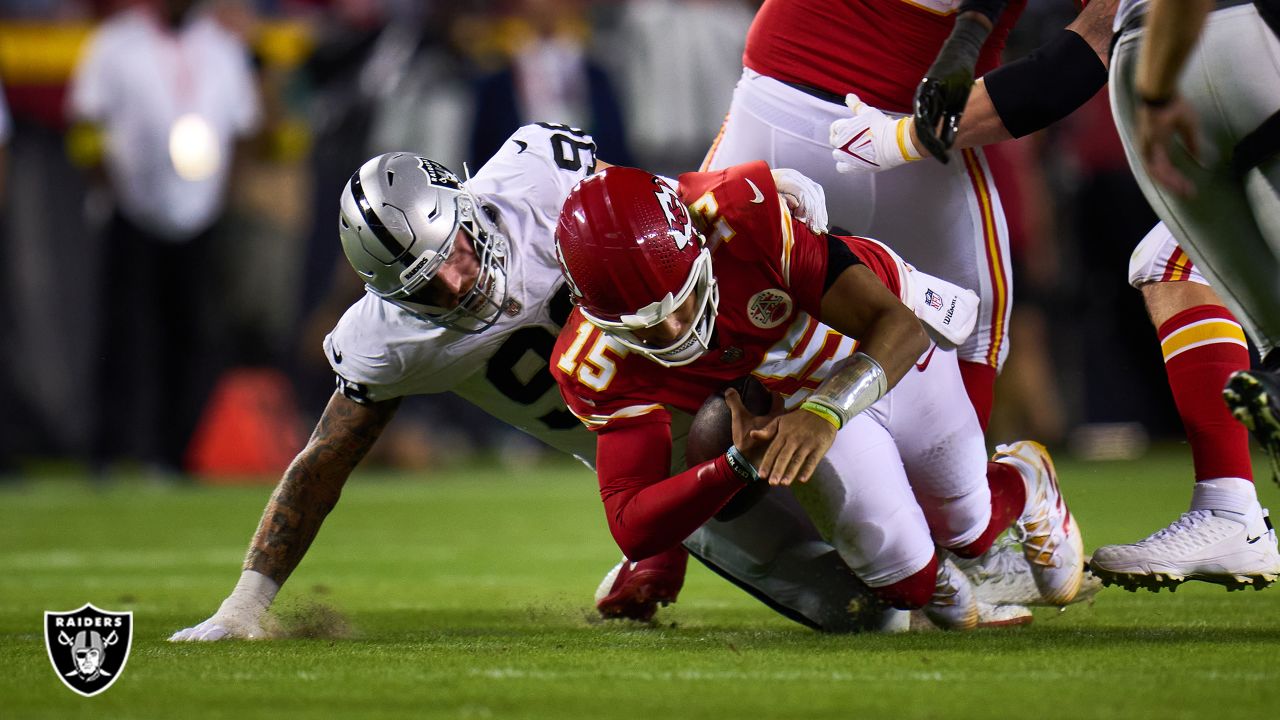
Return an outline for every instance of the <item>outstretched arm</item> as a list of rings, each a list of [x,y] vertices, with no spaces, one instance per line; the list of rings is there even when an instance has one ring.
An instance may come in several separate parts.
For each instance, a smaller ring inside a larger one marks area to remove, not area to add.
[[[1089,100],[1105,83],[1113,21],[1119,0],[1092,0],[1071,24],[1030,55],[1005,65],[978,79],[958,113],[954,107],[946,114],[957,122],[947,148],[956,150],[987,145],[1030,134],[1064,117]],[[867,105],[852,94],[847,101],[853,116],[834,121],[830,129],[830,140],[838,171],[845,173],[874,173],[920,159],[926,147],[920,136],[922,116],[895,118]],[[934,104],[936,117],[925,117],[923,122],[941,122],[943,104],[940,98]],[[953,102],[965,94],[956,92]]]
[[[363,405],[334,392],[308,443],[289,466],[268,502],[244,562],[242,575],[234,590],[212,617],[193,627],[178,631],[169,640],[177,641],[265,637],[261,621],[276,593],[300,562],[316,536],[324,519],[336,504],[350,473],[368,452],[398,408],[398,399]]]

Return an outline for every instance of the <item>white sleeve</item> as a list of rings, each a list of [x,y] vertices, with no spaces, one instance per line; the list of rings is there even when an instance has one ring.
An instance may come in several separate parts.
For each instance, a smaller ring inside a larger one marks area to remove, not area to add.
[[[86,44],[74,71],[68,95],[67,106],[69,114],[76,120],[99,122],[105,120],[110,104],[111,90],[109,84],[109,70],[110,54],[102,32],[99,31],[92,36]]]
[[[520,127],[467,184],[478,195],[495,195],[519,201],[535,208],[553,208],[557,215],[564,200],[576,183],[594,172],[596,163],[596,146],[591,136],[583,131],[566,125],[547,123],[538,123]]]
[[[242,136],[250,135],[257,131],[262,119],[261,103],[254,71],[246,48],[238,42],[233,44],[233,63],[234,71],[228,80],[232,85],[233,119],[234,129],[237,135]]]

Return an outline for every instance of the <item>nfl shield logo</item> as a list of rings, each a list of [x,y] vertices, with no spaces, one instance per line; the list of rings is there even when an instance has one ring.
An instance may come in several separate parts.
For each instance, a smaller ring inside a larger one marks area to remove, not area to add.
[[[46,647],[55,672],[65,685],[76,693],[89,697],[103,692],[113,684],[123,670],[131,647],[132,631],[132,612],[113,612],[101,610],[89,603],[76,610],[64,612],[45,612],[45,635]]]
[[[927,288],[925,296],[926,303],[934,309],[937,310],[941,310],[943,306],[943,299],[939,294]]]

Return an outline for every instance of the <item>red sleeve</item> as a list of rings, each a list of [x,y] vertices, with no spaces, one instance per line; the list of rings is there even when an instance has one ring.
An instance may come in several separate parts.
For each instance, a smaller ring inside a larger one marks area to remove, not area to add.
[[[793,248],[791,254],[791,269],[790,288],[796,299],[797,306],[816,319],[821,317],[821,301],[826,289],[825,281],[829,257],[826,235],[816,235],[810,231],[806,225],[793,219],[792,224]]]
[[[743,480],[730,469],[725,458],[721,456],[671,477],[667,477],[671,445],[669,425],[655,422],[602,430],[597,437],[597,473],[610,531],[628,559],[639,560],[675,546],[708,520],[744,486]]]

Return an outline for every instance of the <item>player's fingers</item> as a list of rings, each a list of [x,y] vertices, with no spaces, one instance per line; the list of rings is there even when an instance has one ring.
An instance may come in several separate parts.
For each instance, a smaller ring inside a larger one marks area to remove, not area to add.
[[[770,464],[769,483],[775,485],[789,485],[793,472],[792,463],[796,448],[794,443],[789,439],[784,439],[784,441],[771,444],[770,451],[776,450],[774,461]]]
[[[849,110],[857,114],[860,108],[863,104],[860,100],[859,96],[853,93],[848,93],[845,98],[845,103]]]
[[[229,634],[226,628],[218,624],[212,624],[197,635],[196,640],[203,641],[214,641],[221,640]]]
[[[815,472],[824,454],[814,451],[808,454],[801,468],[796,477],[796,482],[804,483],[808,482]]]

